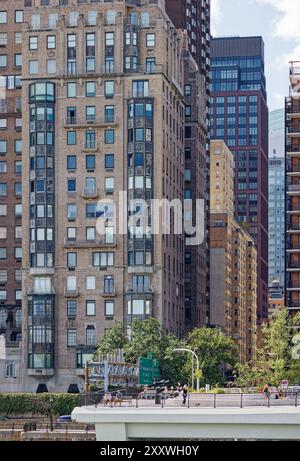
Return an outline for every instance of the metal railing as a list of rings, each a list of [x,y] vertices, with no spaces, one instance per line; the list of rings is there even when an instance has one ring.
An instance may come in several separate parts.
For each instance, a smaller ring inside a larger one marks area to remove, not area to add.
[[[181,407],[190,408],[211,408],[215,409],[220,408],[244,408],[265,407],[269,408],[278,407],[298,407],[300,404],[300,400],[298,392],[272,392],[268,394],[260,393],[241,393],[219,394],[195,394],[189,393],[184,401],[182,395],[167,393],[159,393],[156,390],[138,393],[127,392],[125,388],[121,390],[122,397],[116,398],[117,390],[108,392],[106,400],[104,402],[104,392],[100,393],[96,396],[88,395],[83,399],[83,405],[95,405],[95,407],[113,407],[126,406],[136,408],[149,408],[153,407],[170,408],[177,408]]]

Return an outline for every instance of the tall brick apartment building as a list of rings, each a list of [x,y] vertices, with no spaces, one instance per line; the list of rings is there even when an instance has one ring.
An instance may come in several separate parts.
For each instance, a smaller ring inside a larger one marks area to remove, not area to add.
[[[24,389],[35,390],[39,384],[47,385],[48,390],[67,390],[71,384],[82,388],[85,360],[93,354],[98,338],[118,321],[124,321],[129,333],[132,320],[153,316],[159,319],[167,332],[173,332],[180,337],[185,333],[185,235],[152,235],[153,222],[137,220],[123,236],[118,231],[119,217],[115,226],[109,221],[113,214],[111,200],[118,201],[119,192],[126,191],[129,199],[137,200],[133,210],[123,207],[126,217],[138,217],[141,210],[138,200],[165,199],[183,199],[188,179],[185,169],[185,104],[190,96],[189,90],[205,95],[205,83],[196,76],[197,64],[185,54],[185,72],[182,58],[185,47],[185,33],[175,28],[165,12],[164,1],[141,0],[137,1],[87,3],[70,1],[60,5],[54,0],[36,4],[26,1],[23,46],[23,149],[27,154],[23,160],[23,309],[24,333],[23,337]],[[205,100],[197,122],[204,134],[200,140],[205,145]],[[102,236],[97,233],[96,222],[98,217],[105,218],[106,226]]]
[[[188,329],[196,325],[201,326],[209,324],[209,222],[209,133],[208,129],[210,116],[209,108],[210,100],[210,45],[211,41],[210,26],[210,0],[165,0],[166,10],[176,27],[186,31],[187,39],[187,47],[197,64],[199,77],[191,82],[192,88],[188,82],[185,91],[186,106],[185,121],[186,125],[185,134],[185,146],[186,178],[185,193],[186,197],[192,196],[193,200],[202,198],[205,202],[206,231],[207,235],[202,246],[186,248],[185,271],[185,285],[186,289],[185,298],[185,309]],[[201,85],[207,98],[203,106],[203,95],[200,104],[195,98],[195,89]]]
[[[23,12],[23,1],[19,0],[2,1],[0,5],[0,333],[5,335],[7,347],[17,347],[21,339],[21,323],[22,319],[21,306],[22,293],[21,289],[22,229],[21,225],[22,209],[21,199],[22,193],[21,177],[22,171],[22,131],[21,98],[22,44]]]

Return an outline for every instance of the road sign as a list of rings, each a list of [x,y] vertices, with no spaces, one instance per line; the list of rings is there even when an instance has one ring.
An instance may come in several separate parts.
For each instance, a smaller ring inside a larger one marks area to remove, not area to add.
[[[160,378],[160,364],[159,360],[155,359],[153,359],[152,353],[149,353],[147,358],[143,357],[140,357],[139,362],[139,384],[142,385],[153,385],[154,380]]]

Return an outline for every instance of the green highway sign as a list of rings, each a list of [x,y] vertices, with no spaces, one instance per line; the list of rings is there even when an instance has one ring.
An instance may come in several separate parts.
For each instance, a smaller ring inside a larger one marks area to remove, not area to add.
[[[160,364],[158,359],[153,359],[152,357],[152,353],[149,353],[147,358],[143,357],[140,357],[139,362],[139,384],[142,385],[153,385],[154,378],[155,379],[159,379],[160,377]]]

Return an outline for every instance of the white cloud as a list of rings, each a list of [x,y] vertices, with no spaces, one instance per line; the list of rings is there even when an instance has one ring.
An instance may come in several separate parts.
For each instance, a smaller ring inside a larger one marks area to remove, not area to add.
[[[257,3],[263,5],[269,5],[278,12],[274,20],[273,24],[274,30],[274,36],[275,36],[287,39],[300,39],[300,0],[256,0]]]
[[[220,24],[221,18],[221,10],[220,1],[222,0],[211,0],[211,27],[212,35],[216,35],[218,25]]]

